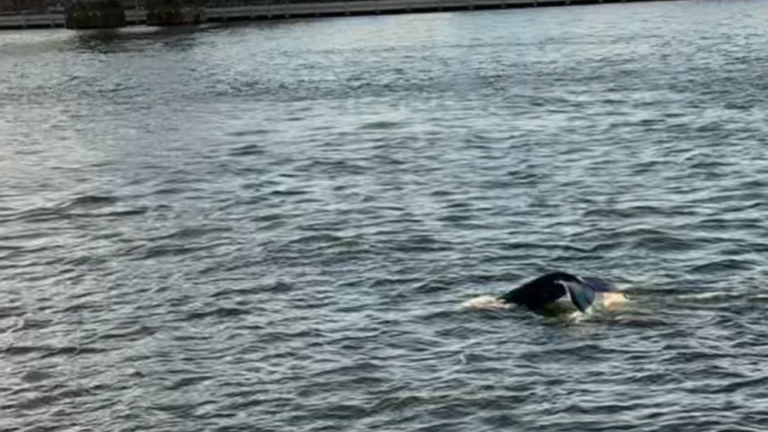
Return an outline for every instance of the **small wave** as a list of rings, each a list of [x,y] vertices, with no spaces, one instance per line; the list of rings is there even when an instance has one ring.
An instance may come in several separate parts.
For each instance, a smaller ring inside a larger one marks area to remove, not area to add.
[[[223,226],[214,226],[208,227],[200,226],[198,227],[186,227],[178,229],[173,232],[157,237],[147,239],[147,241],[153,242],[163,240],[178,240],[182,241],[200,239],[212,234],[217,234],[231,232],[231,228]]]
[[[373,122],[366,123],[360,126],[360,129],[365,130],[386,130],[399,128],[404,127],[404,124],[400,122],[386,121],[375,121]]]
[[[731,272],[741,270],[751,270],[756,267],[753,261],[734,259],[723,259],[696,266],[689,271],[693,274],[712,274],[726,272]]]
[[[724,298],[735,297],[738,295],[732,292],[719,291],[714,292],[697,293],[687,294],[683,294],[678,297],[679,299],[688,300],[708,300]]]
[[[73,199],[59,207],[67,210],[78,209],[89,209],[102,207],[115,204],[115,203],[119,202],[119,198],[112,196],[89,195],[85,195]]]
[[[43,358],[59,356],[72,356],[80,354],[102,353],[104,350],[97,348],[81,346],[38,346],[16,345],[2,348],[0,348],[0,354],[2,354],[10,357],[17,356],[22,356],[37,355]]]
[[[509,305],[501,300],[494,296],[488,295],[481,295],[468,300],[462,303],[462,307],[466,309],[477,310],[502,310],[509,309]]]
[[[227,135],[233,137],[243,137],[263,135],[268,134],[272,132],[272,130],[266,129],[256,129],[252,130],[248,130],[236,131],[228,133]]]
[[[105,212],[87,213],[71,213],[70,216],[76,218],[98,218],[119,217],[138,216],[143,215],[149,212],[149,209],[145,207],[140,207],[136,208],[132,208],[121,210],[109,211]]]
[[[231,243],[219,241],[213,241],[203,244],[193,245],[171,244],[164,244],[144,246],[127,250],[126,253],[132,255],[133,259],[142,260],[148,260],[167,257],[179,257],[191,255],[203,251],[212,251],[218,248],[229,246]]]
[[[262,155],[266,152],[262,147],[256,144],[247,144],[233,149],[230,153],[231,156],[239,157],[242,156],[249,156]]]
[[[31,370],[24,373],[20,378],[23,382],[31,384],[37,383],[51,379],[54,375],[43,371],[37,370]]]
[[[191,321],[209,318],[226,318],[238,316],[247,315],[251,313],[251,310],[233,307],[219,307],[217,308],[203,311],[191,312],[186,316],[186,320]]]

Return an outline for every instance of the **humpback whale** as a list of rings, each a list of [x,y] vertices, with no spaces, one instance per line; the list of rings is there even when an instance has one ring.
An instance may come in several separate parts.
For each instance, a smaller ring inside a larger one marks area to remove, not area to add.
[[[625,299],[620,289],[611,283],[603,279],[595,277],[582,277],[563,272],[553,272],[534,279],[510,291],[497,299],[505,304],[517,304],[533,310],[545,310],[555,305],[566,306],[571,305],[584,314],[596,301],[604,306],[608,307]]]

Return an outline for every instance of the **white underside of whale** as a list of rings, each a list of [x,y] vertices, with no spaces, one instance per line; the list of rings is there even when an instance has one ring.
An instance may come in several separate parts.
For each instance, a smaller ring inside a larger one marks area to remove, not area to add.
[[[498,297],[490,295],[481,295],[462,302],[462,307],[471,310],[498,310],[509,309],[511,305],[502,301]],[[612,310],[617,309],[624,305],[628,300],[625,294],[620,292],[602,292],[597,294],[596,300],[590,309],[597,307],[606,310]],[[578,311],[571,300],[568,296],[563,296],[557,302],[558,305],[568,310]]]

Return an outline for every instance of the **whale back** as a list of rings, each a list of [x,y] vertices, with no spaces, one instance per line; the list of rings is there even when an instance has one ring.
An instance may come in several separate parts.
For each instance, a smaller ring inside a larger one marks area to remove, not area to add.
[[[555,302],[561,298],[568,295],[564,282],[577,282],[578,278],[572,275],[560,272],[545,275],[528,282],[510,291],[501,297],[503,301],[527,307],[531,309],[541,309]]]
[[[535,310],[543,310],[556,303],[561,304],[570,304],[580,311],[585,312],[599,299],[612,293],[621,293],[620,289],[611,283],[603,279],[595,277],[580,277],[564,272],[554,272],[542,276],[526,283],[512,290],[499,298],[502,302],[517,304]]]
[[[600,278],[594,277],[580,277],[581,281],[595,292],[599,292],[603,293],[610,292],[614,293],[621,292],[620,288],[610,282]]]

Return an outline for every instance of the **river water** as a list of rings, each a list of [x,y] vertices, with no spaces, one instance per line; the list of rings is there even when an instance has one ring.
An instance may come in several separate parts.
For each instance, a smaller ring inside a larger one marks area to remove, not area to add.
[[[115,32],[28,31],[0,33],[0,431],[53,431],[765,431],[768,426],[768,286],[768,1],[700,1],[288,21],[180,29],[128,29]],[[523,310],[469,311],[460,304],[478,295],[500,293],[543,272],[556,269],[609,278],[630,290],[629,305],[579,318],[542,316]]]

